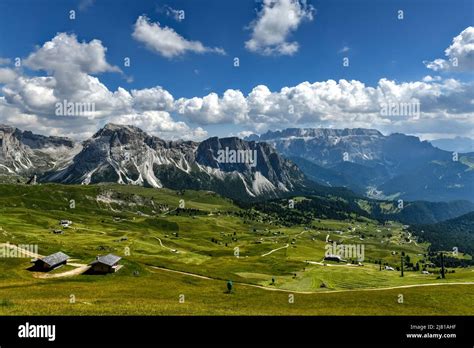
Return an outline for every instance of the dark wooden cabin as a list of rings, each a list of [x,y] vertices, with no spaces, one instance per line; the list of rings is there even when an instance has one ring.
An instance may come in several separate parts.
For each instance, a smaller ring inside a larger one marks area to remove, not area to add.
[[[94,273],[112,273],[116,272],[119,267],[118,268],[118,263],[121,259],[121,257],[111,254],[107,254],[109,255],[102,256],[98,256],[93,262],[89,264],[91,266],[90,271]]]
[[[40,270],[47,271],[52,270],[61,266],[67,264],[67,260],[69,259],[69,256],[61,252],[58,252],[42,258],[39,258],[32,261],[34,264],[34,268]]]

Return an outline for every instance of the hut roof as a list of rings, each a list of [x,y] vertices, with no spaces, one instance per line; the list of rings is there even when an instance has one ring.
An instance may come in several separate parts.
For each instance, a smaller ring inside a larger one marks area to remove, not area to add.
[[[57,253],[52,254],[45,257],[41,259],[43,262],[51,266],[54,266],[67,260],[68,258],[69,260],[69,256],[61,252],[57,252]]]
[[[121,257],[111,254],[110,254],[103,256],[99,256],[96,260],[91,263],[92,264],[101,263],[109,266],[113,266],[121,260]]]

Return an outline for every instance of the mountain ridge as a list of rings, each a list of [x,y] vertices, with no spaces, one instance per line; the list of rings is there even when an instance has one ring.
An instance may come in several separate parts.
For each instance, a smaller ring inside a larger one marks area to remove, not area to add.
[[[80,143],[66,138],[46,137],[29,132],[17,131],[15,127],[4,127],[0,137],[4,161],[0,161],[0,165],[5,168],[6,174],[31,175],[38,174],[38,182],[53,182],[69,184],[89,184],[105,182],[112,182],[160,188],[165,187],[176,189],[197,189],[210,190],[225,194],[233,198],[256,197],[277,197],[283,194],[304,188],[306,179],[297,166],[287,159],[282,158],[272,147],[265,143],[248,142],[236,137],[223,138],[213,137],[201,142],[178,140],[167,141],[147,133],[139,128],[134,126],[109,123],[100,129],[90,138]],[[247,157],[220,157],[220,151],[231,151],[239,155],[244,154],[255,155],[255,163],[246,163]],[[13,156],[12,147],[25,154],[24,158],[18,159],[19,163],[26,162],[29,166],[21,166],[6,160]],[[46,159],[39,158],[37,154],[46,155]],[[58,147],[65,147],[66,151],[60,152]],[[55,156],[56,149],[62,156]]]
[[[457,154],[434,147],[430,142],[421,140],[415,136],[396,133],[385,135],[374,129],[332,129],[290,128],[279,131],[269,131],[261,135],[249,135],[244,139],[269,142],[279,153],[297,163],[306,175],[318,183],[330,186],[343,186],[372,198],[441,201],[464,199],[474,201],[474,153]]]
[[[90,138],[78,143],[65,137],[48,137],[5,125],[0,125],[0,174],[9,175],[38,176],[38,181],[78,184],[108,182],[177,189],[191,188],[216,191],[233,198],[273,198],[293,192],[306,192],[312,186],[321,191],[324,187],[344,187],[368,198],[414,201],[418,200],[441,201],[472,200],[471,194],[474,183],[474,158],[461,154],[459,161],[452,163],[453,154],[433,147],[429,142],[421,141],[416,137],[397,133],[386,136],[374,129],[363,129],[294,128],[241,138],[235,137],[218,138],[212,137],[200,142],[188,140],[165,140],[150,134],[135,126],[107,123]],[[255,155],[255,163],[242,163],[231,156],[224,161],[220,158],[220,152],[235,151],[238,160],[241,153]]]

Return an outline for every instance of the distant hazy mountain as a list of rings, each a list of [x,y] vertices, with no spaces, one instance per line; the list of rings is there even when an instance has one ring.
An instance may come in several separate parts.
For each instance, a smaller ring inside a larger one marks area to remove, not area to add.
[[[456,137],[451,139],[439,139],[430,141],[432,145],[440,149],[453,152],[464,153],[474,152],[474,139],[469,138],[465,137]]]
[[[246,140],[263,141],[271,144],[282,154],[296,163],[309,178],[319,183],[331,186],[345,186],[359,193],[365,194],[370,197],[381,198],[414,200],[445,201],[463,199],[474,201],[474,154],[460,154],[458,158],[453,158],[452,152],[438,149],[428,142],[419,140],[419,138],[402,134],[393,134],[386,136],[376,130],[368,129],[302,129],[293,128],[274,132],[270,131],[262,135],[250,135]]]
[[[48,138],[17,130],[8,129],[4,134],[2,142],[6,150],[0,164],[9,174],[27,175],[33,173],[39,174],[39,182],[50,182],[84,184],[108,182],[178,189],[198,189],[211,190],[233,198],[256,197],[274,197],[301,189],[305,187],[305,177],[296,165],[280,156],[272,147],[265,143],[248,142],[237,138],[211,138],[200,143],[189,141],[166,141],[148,134],[136,127],[108,124],[92,137],[79,145],[68,139],[60,138]],[[18,151],[23,155],[17,160],[11,160]]]

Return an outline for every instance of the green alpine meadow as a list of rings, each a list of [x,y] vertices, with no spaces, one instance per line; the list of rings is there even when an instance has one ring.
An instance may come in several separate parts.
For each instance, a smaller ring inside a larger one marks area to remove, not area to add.
[[[0,315],[446,315],[472,315],[474,299],[474,270],[471,256],[452,249],[443,251],[444,263],[440,264],[439,253],[430,249],[430,243],[415,236],[408,226],[396,221],[387,220],[382,222],[345,208],[344,199],[328,196],[296,196],[248,206],[241,205],[210,191],[156,189],[112,184],[93,185],[23,184],[1,184],[0,189],[0,248],[4,253],[0,263]],[[91,264],[97,256],[108,254],[120,256],[120,269],[110,273],[98,274],[91,273]],[[31,261],[60,251],[69,256],[66,264],[46,272],[32,268]],[[342,201],[337,219],[318,213],[337,199]],[[339,246],[358,246],[348,252]],[[314,202],[312,210],[303,204]],[[61,225],[62,220],[70,223],[67,228]],[[339,254],[340,259],[327,256]]]

